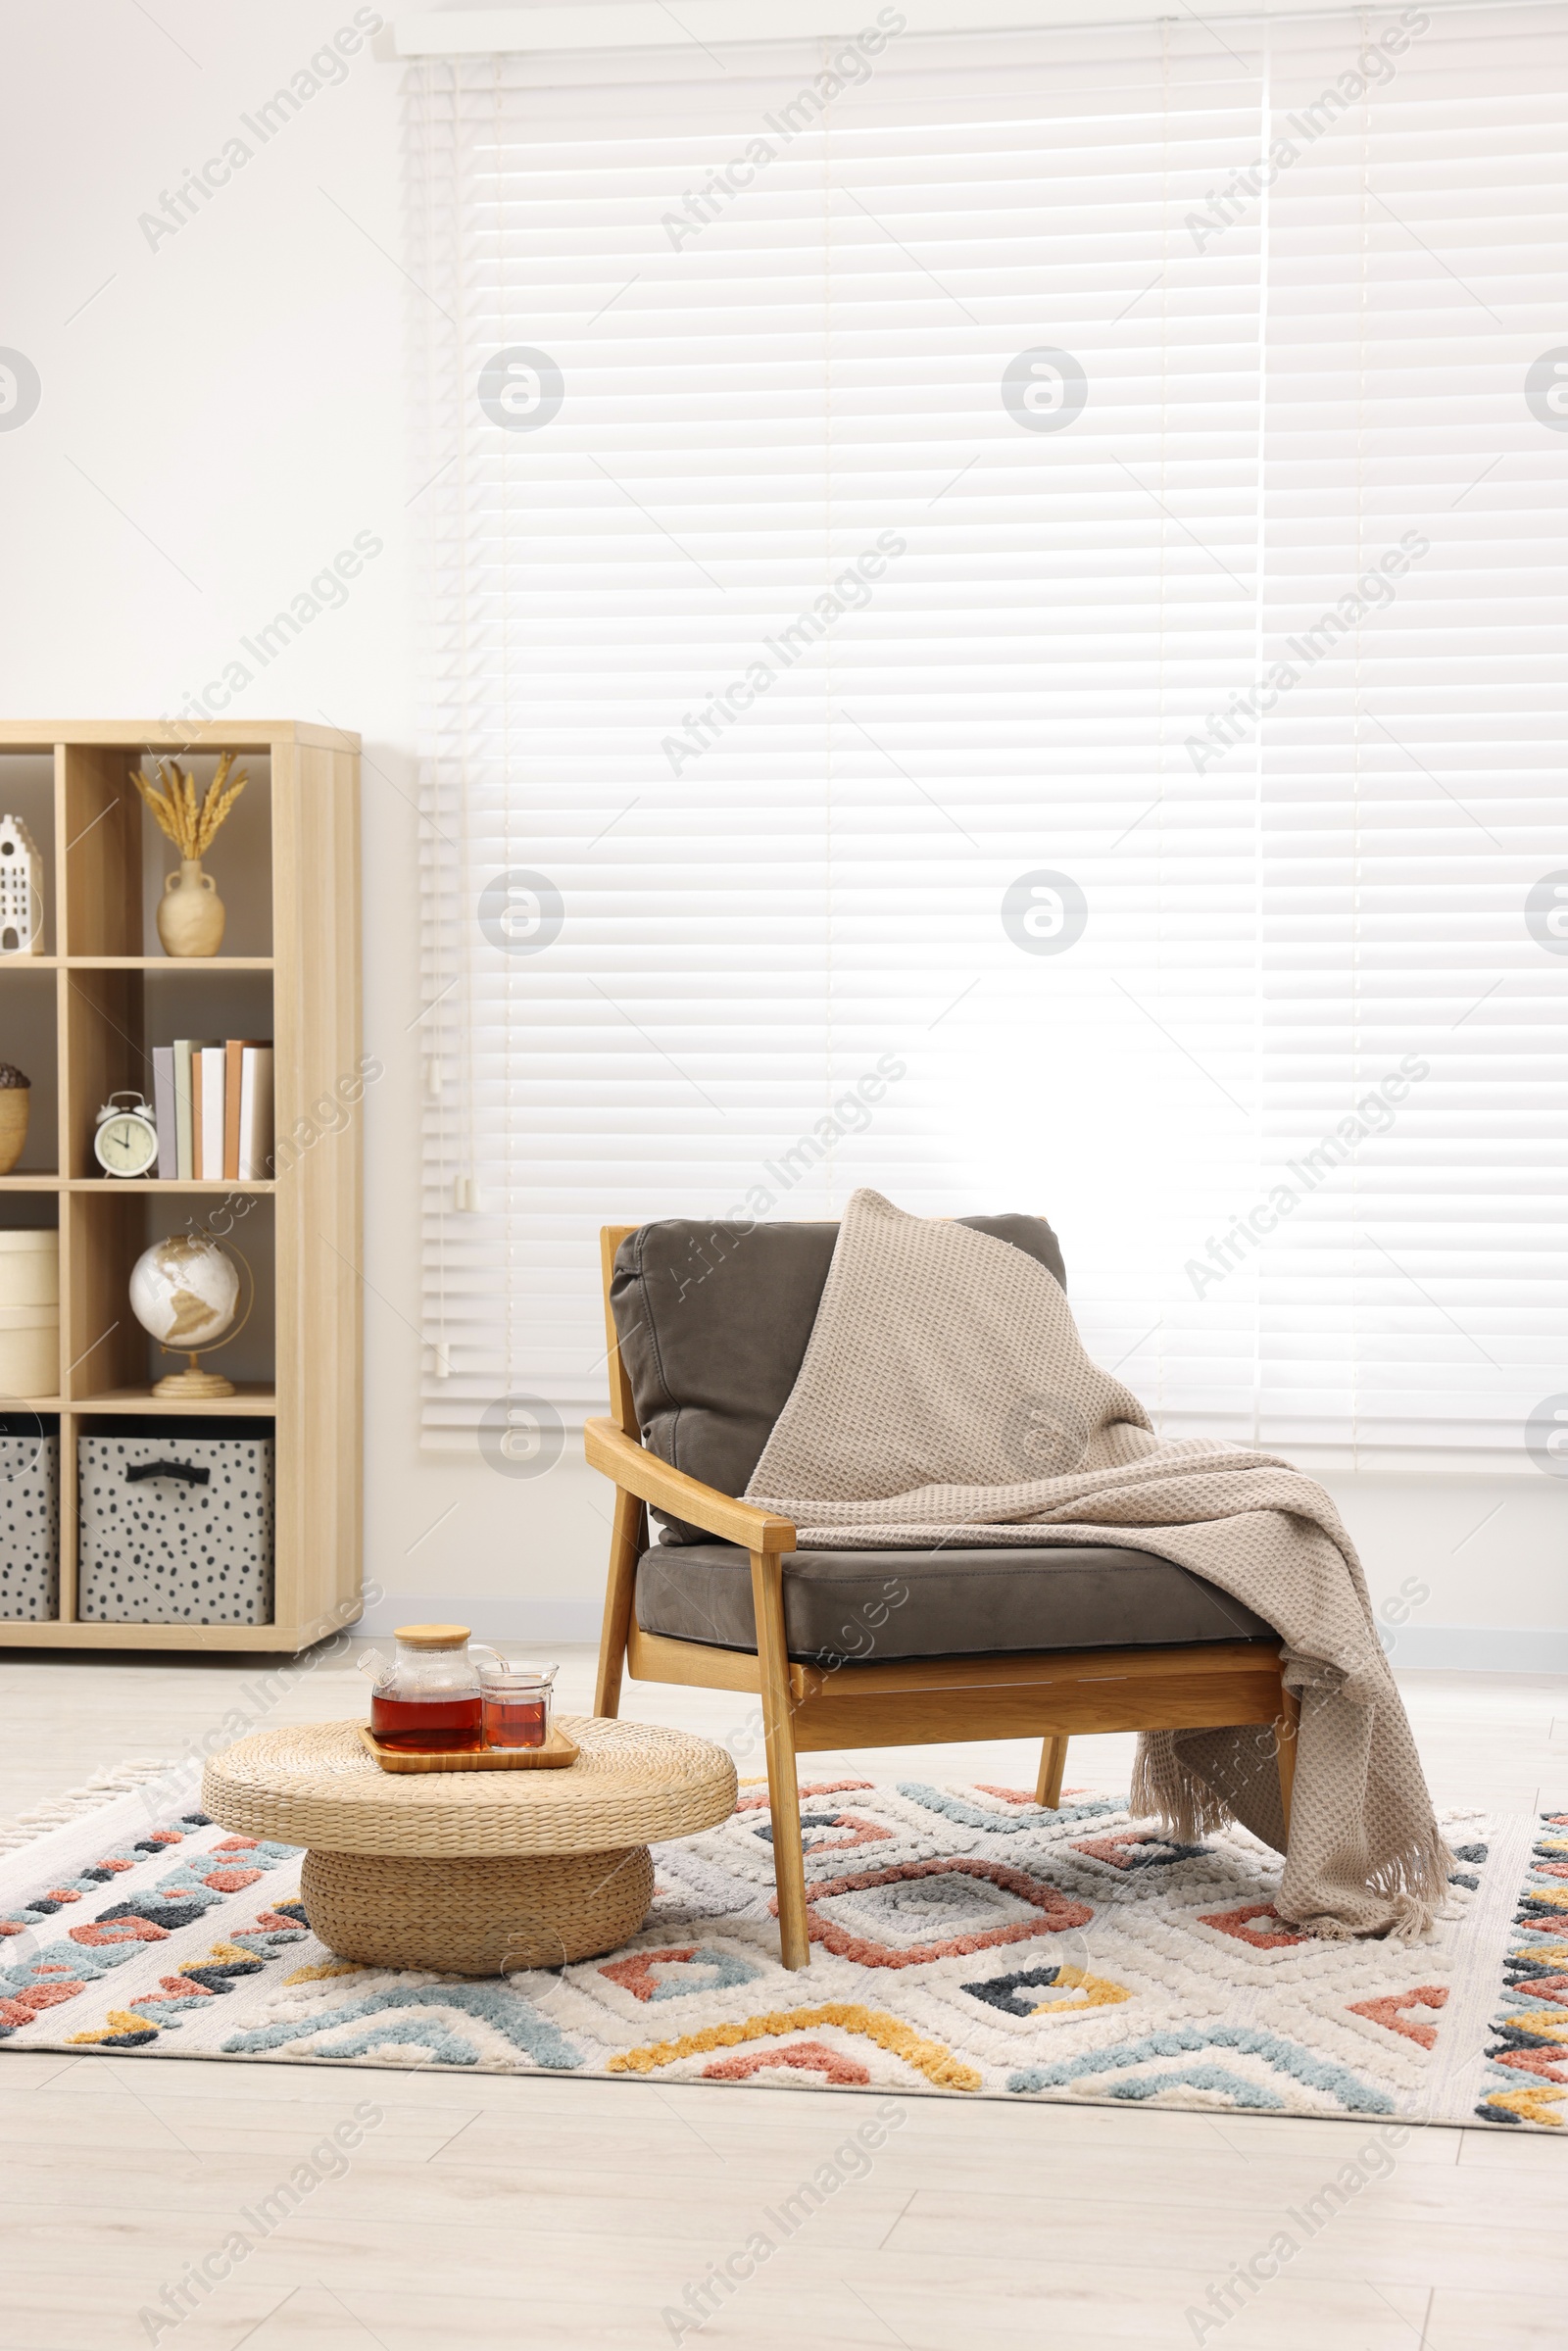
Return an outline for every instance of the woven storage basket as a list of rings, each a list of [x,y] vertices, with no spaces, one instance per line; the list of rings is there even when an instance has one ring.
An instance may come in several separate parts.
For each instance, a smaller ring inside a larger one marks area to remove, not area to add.
[[[624,1850],[524,1858],[421,1860],[409,1857],[309,1852],[302,1871],[301,1893],[313,1932],[336,1954],[362,1964],[489,1977],[557,1966],[613,1948],[639,1930],[653,1898],[654,1873],[648,1847],[640,1843]]]

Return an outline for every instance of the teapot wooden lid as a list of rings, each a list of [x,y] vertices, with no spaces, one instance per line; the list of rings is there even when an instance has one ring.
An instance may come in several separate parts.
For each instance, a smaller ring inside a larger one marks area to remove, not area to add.
[[[458,1625],[425,1624],[396,1628],[394,1637],[399,1641],[417,1648],[446,1649],[465,1645],[470,1638],[470,1628]]]

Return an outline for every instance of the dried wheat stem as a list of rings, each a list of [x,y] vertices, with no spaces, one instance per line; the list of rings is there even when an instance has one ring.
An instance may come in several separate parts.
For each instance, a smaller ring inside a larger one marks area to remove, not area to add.
[[[228,782],[234,755],[223,753],[213,779],[199,804],[194,779],[172,759],[160,762],[160,782],[156,783],[139,768],[130,777],[166,836],[175,845],[184,860],[198,859],[217,834],[248,779],[244,770]]]

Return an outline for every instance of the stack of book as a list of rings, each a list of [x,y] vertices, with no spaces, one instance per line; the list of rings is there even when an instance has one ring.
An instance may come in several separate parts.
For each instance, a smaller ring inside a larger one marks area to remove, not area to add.
[[[232,1039],[225,1041],[181,1040],[154,1049],[155,1118],[159,1140],[158,1177],[177,1181],[265,1180],[270,1177],[273,1147],[272,1043],[269,1040]]]

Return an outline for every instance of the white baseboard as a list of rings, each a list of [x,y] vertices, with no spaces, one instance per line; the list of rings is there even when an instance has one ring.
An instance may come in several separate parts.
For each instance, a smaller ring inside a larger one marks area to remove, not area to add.
[[[1396,1672],[1424,1670],[1546,1675],[1568,1675],[1568,1629],[1467,1627],[1409,1624],[1394,1630],[1394,1645],[1388,1654]]]
[[[356,1630],[367,1637],[388,1637],[400,1625],[426,1622],[466,1622],[479,1641],[501,1640],[541,1644],[599,1642],[602,1602],[546,1599],[515,1595],[439,1593],[385,1596],[368,1607]]]

